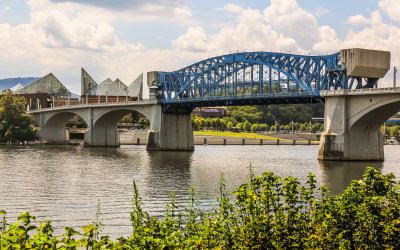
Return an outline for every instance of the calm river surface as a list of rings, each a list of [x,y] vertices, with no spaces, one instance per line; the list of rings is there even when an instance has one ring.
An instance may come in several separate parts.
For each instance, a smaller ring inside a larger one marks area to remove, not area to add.
[[[119,148],[87,148],[71,146],[36,146],[0,146],[0,209],[6,210],[8,222],[13,224],[21,211],[28,211],[40,221],[51,220],[57,234],[61,234],[63,226],[71,226],[78,229],[94,220],[97,203],[99,198],[105,226],[103,233],[115,238],[129,235],[131,229],[129,220],[132,192],[132,180],[136,181],[147,210],[151,215],[161,216],[171,191],[175,190],[177,201],[185,205],[191,185],[196,189],[201,205],[205,207],[211,206],[215,201],[220,173],[223,172],[228,187],[231,191],[247,180],[250,162],[256,175],[270,170],[279,176],[294,176],[304,183],[309,172],[314,172],[320,185],[326,185],[332,193],[340,193],[347,187],[351,180],[361,178],[366,166],[371,166],[385,173],[393,173],[400,178],[400,146],[393,145],[385,146],[385,163],[371,162],[330,162],[322,163],[317,160],[318,146],[196,146],[194,152],[146,152],[144,146],[123,146]]]

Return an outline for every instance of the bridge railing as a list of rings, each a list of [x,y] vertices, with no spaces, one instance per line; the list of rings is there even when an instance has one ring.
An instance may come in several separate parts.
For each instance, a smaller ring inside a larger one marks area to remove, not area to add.
[[[226,99],[233,100],[244,100],[248,99],[267,98],[272,98],[293,97],[311,97],[315,96],[307,92],[288,92],[284,93],[272,93],[264,94],[242,95],[219,96],[203,97],[193,97],[189,98],[169,99],[161,99],[160,102],[162,103],[166,103],[175,102],[179,99],[179,102],[188,102],[207,101],[211,101],[228,100]]]
[[[330,90],[325,90],[321,91],[321,96],[329,96],[348,95],[353,95],[372,94],[377,94],[396,93],[400,93],[400,87],[392,88],[394,87],[388,87],[384,88],[370,88],[354,89],[350,89]]]
[[[149,99],[145,99],[143,100],[133,101],[113,102],[94,103],[76,104],[65,105],[52,107],[35,109],[31,110],[27,110],[28,113],[32,113],[46,111],[59,110],[75,108],[96,107],[111,106],[115,106],[131,104],[154,104],[158,102]]]

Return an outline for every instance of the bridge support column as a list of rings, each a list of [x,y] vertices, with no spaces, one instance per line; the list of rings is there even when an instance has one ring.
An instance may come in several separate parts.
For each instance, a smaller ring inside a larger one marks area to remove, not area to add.
[[[40,113],[39,118],[38,124],[39,126],[39,138],[41,142],[44,142],[48,144],[60,145],[61,144],[68,144],[69,138],[69,133],[67,129],[66,131],[65,125],[68,120],[74,116],[70,114],[63,116],[57,117],[57,119],[53,119],[47,122],[46,126],[45,124],[46,120],[46,116],[44,113]]]
[[[124,115],[124,111],[116,112],[109,115],[97,122],[96,126],[94,126],[94,121],[93,108],[88,110],[88,128],[85,134],[85,145],[95,147],[120,147],[120,136],[117,127],[118,122],[120,118]]]
[[[148,151],[166,150],[175,151],[194,151],[194,143],[191,116],[191,111],[183,108],[170,109],[169,111],[163,113],[161,104],[153,107],[153,115],[151,123],[151,128],[148,134],[148,141],[146,147]]]
[[[359,118],[357,117],[360,112],[355,110],[360,110],[368,108],[369,103],[374,104],[370,97],[351,96],[345,95],[339,96],[325,96],[325,131],[321,136],[319,150],[318,159],[323,160],[356,161],[384,161],[383,136],[379,129],[380,125],[381,119],[372,113]]]

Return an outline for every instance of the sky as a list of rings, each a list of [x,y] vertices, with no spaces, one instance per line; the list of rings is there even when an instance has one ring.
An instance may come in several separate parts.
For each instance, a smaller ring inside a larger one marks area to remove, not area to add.
[[[43,76],[51,72],[72,92],[80,93],[80,70],[82,66],[98,83],[109,77],[113,79],[119,78],[128,85],[142,73],[149,71],[172,71],[206,58],[231,52],[260,50],[317,55],[335,53],[341,49],[357,47],[391,51],[391,66],[400,66],[400,0],[338,0],[334,1],[304,0],[151,0],[0,0],[0,78],[38,76]],[[391,70],[379,86],[391,86],[393,77]]]

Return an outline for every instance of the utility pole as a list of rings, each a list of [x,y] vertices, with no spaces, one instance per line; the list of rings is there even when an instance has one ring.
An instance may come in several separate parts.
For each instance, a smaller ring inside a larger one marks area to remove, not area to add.
[[[294,122],[292,120],[292,134],[294,134]]]
[[[396,67],[394,67],[394,71],[393,82],[393,88],[396,88],[396,75],[397,71],[398,71]]]

